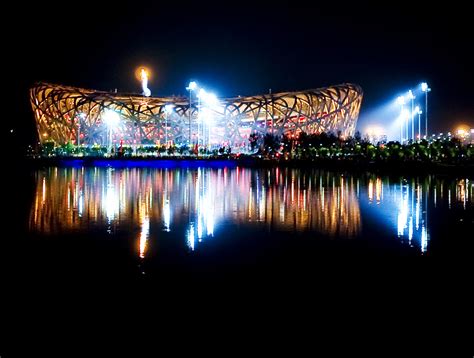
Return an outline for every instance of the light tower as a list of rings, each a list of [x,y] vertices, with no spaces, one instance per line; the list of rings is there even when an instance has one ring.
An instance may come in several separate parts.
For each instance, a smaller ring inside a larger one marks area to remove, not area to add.
[[[425,94],[425,134],[427,140],[428,138],[428,92],[432,91],[431,90],[426,82],[422,82],[424,83],[421,83],[421,89]]]
[[[421,140],[421,117],[422,111],[419,106],[416,106],[415,109],[415,114],[419,115],[418,116],[418,140]]]
[[[187,90],[189,91],[189,145],[191,148],[191,109],[192,95],[192,91],[193,91],[197,89],[197,84],[195,81],[191,81],[186,89]]]
[[[413,141],[415,136],[414,131],[414,99],[416,98],[413,93],[411,89],[410,91],[409,89],[407,98],[410,100],[411,100],[411,110],[410,114],[411,122],[411,127],[412,131],[411,136],[411,138]],[[408,132],[408,129],[407,130]]]

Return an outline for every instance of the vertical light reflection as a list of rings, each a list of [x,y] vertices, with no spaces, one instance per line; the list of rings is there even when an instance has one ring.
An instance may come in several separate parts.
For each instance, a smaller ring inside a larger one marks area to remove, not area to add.
[[[403,184],[401,182],[400,187],[400,195],[398,212],[397,227],[397,232],[399,237],[403,236],[404,234],[405,228],[407,227],[408,215],[408,190],[404,190],[405,188]]]
[[[377,177],[376,182],[376,198],[377,204],[381,204],[380,203],[382,199],[383,194],[383,190],[382,181],[380,177]]]
[[[105,197],[103,201],[105,204],[105,208],[106,216],[109,222],[113,221],[117,212],[118,212],[119,203],[118,198],[116,194],[114,186],[112,182],[111,178],[110,176],[107,185]]]
[[[195,245],[195,236],[194,227],[193,223],[191,223],[187,232],[187,246],[193,251],[194,251]]]
[[[42,203],[44,203],[46,199],[46,177],[43,177],[42,184]]]
[[[141,227],[140,237],[139,240],[139,257],[143,259],[145,256],[146,249],[149,236],[150,221],[148,217],[145,217],[142,222]]]
[[[415,216],[415,226],[417,231],[419,228],[420,219],[421,205],[421,195],[422,197],[421,187],[418,183],[417,185],[416,192],[416,197]]]
[[[84,195],[82,190],[79,191],[78,208],[78,213],[79,217],[82,217],[84,208]]]
[[[368,188],[368,192],[369,202],[372,202],[373,200],[373,182],[371,178],[369,181]]]
[[[401,182],[398,189],[393,197],[396,201],[398,206],[397,227],[397,234],[399,238],[407,238],[409,245],[419,247],[422,254],[428,250],[429,235],[427,226],[428,224],[428,206],[427,201],[429,186],[426,182],[422,185],[418,179],[402,184]]]
[[[448,189],[448,208],[451,209],[451,189]]]
[[[178,216],[185,220],[185,240],[193,251],[197,248],[197,238],[204,240],[215,235],[219,223],[225,220],[230,222],[255,225],[265,225],[270,229],[290,232],[315,231],[333,236],[354,237],[361,229],[360,210],[354,187],[355,181],[337,175],[315,172],[306,173],[293,170],[278,170],[278,178],[268,178],[268,171],[249,169],[230,170],[200,169],[183,169],[171,170],[130,168],[124,169],[87,168],[80,170],[62,169],[39,174],[35,201],[30,218],[30,228],[44,232],[63,232],[70,229],[90,230],[94,226],[105,226],[109,228],[112,221],[117,229],[122,224],[127,230],[132,226],[139,227],[140,254],[146,254],[147,227],[153,222],[163,223],[164,230],[169,231],[174,217]],[[67,211],[68,203],[76,203],[73,210]],[[50,187],[55,189],[49,192]]]
[[[427,230],[425,226],[422,227],[421,238],[421,252],[424,253],[427,251],[428,241],[428,239]]]
[[[169,199],[166,198],[166,195],[163,199],[163,209],[162,207],[163,213],[163,219],[164,231],[169,232],[170,232],[171,212],[170,204]]]

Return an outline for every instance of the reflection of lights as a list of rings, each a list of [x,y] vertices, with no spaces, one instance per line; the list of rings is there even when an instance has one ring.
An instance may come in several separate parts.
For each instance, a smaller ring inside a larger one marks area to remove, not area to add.
[[[197,235],[199,239],[202,239],[202,219],[203,218],[199,217],[197,223]]]
[[[111,221],[114,219],[118,206],[118,199],[115,193],[115,191],[113,185],[109,185],[106,190],[105,205],[106,215],[108,220]]]
[[[144,258],[147,245],[147,243],[149,236],[149,232],[150,222],[148,217],[144,217],[141,227],[140,237],[139,242],[139,256],[140,258]]]
[[[194,226],[192,222],[187,233],[187,246],[193,251],[194,251],[195,245],[195,237]]]
[[[399,237],[404,235],[404,231],[407,226],[408,216],[408,191],[404,191],[402,185],[400,185],[400,195],[398,216],[397,225],[397,229],[398,235]]]
[[[103,201],[105,204],[105,209],[107,218],[109,222],[113,220],[115,216],[119,209],[119,201],[115,191],[114,186],[112,182],[112,170],[108,168],[107,175],[107,185],[105,198]]]
[[[422,227],[421,238],[421,252],[424,253],[427,251],[428,239],[427,231],[425,227],[425,226]]]
[[[163,202],[163,220],[165,231],[169,232],[170,230],[170,221],[171,215],[170,208],[170,204],[168,199],[165,199]]]
[[[411,243],[413,236],[413,218],[414,217],[410,216],[408,227],[408,232],[409,242]]]
[[[417,231],[419,229],[420,215],[421,208],[420,207],[422,193],[421,192],[421,188],[418,184],[416,191],[417,195],[416,199],[415,216],[415,225]]]
[[[44,204],[46,197],[46,179],[47,178],[43,177],[42,184],[42,201]]]
[[[376,181],[376,197],[377,203],[380,203],[381,200],[383,195],[383,188],[381,178],[377,178]]]
[[[78,205],[78,213],[79,217],[82,217],[84,205],[84,197],[82,191],[80,191]]]
[[[451,189],[448,189],[448,208],[451,209]]]
[[[373,200],[373,183],[372,179],[369,180],[368,189],[368,193],[369,201],[372,202]]]

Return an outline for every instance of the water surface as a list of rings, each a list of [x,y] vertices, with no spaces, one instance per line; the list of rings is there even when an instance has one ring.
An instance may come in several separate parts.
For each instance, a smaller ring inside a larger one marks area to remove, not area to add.
[[[64,271],[71,270],[68,259],[74,263],[74,268],[101,272],[113,269],[127,275],[148,275],[168,269],[196,271],[204,268],[269,266],[286,262],[311,264],[328,258],[409,257],[435,256],[446,257],[463,253],[472,248],[472,230],[474,226],[473,203],[474,184],[468,178],[416,177],[391,177],[372,174],[355,175],[318,170],[279,168],[267,169],[231,168],[119,168],[51,167],[34,172],[34,188],[28,216],[27,236],[34,244],[49,247],[50,263],[61,257]]]

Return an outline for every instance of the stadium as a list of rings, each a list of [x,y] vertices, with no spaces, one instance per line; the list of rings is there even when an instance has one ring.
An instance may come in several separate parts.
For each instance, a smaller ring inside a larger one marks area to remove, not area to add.
[[[245,97],[218,99],[205,93],[194,95],[190,89],[188,97],[151,97],[149,93],[144,95],[101,91],[43,83],[39,83],[30,88],[30,100],[34,114],[40,142],[53,142],[57,145],[71,144],[83,146],[102,145],[111,147],[121,145],[151,145],[202,146],[210,149],[225,146],[232,148],[232,152],[245,152],[249,150],[249,136],[253,134],[264,135],[268,133],[276,135],[305,133],[339,132],[344,136],[350,136],[354,134],[364,91],[356,84],[344,84],[298,92],[287,92]]]

